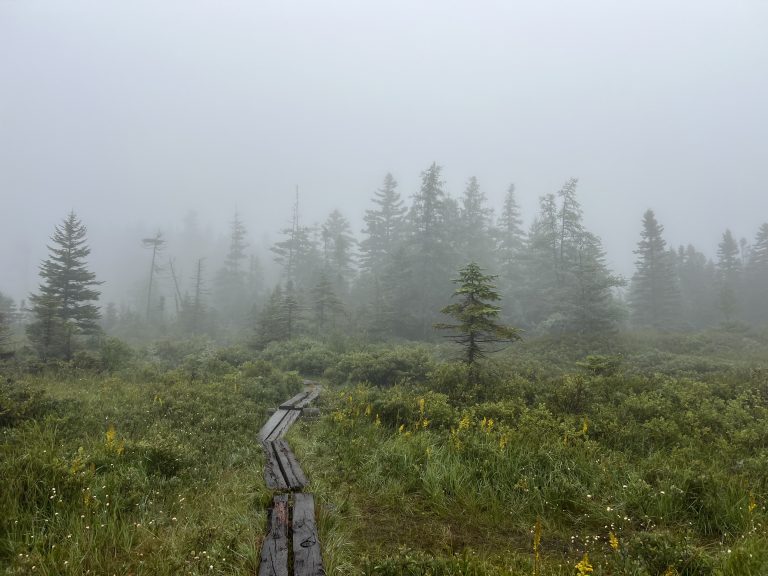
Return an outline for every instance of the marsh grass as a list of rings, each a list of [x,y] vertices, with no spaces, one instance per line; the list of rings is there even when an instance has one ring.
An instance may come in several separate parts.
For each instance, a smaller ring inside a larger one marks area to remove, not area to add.
[[[257,571],[269,496],[262,479],[263,456],[255,436],[272,407],[301,387],[298,378],[275,371],[269,378],[249,377],[232,366],[215,375],[199,371],[194,378],[184,370],[132,372],[117,376],[78,373],[15,375],[2,386],[2,412],[15,415],[0,430],[0,563],[8,574],[243,574]]]
[[[768,398],[764,371],[737,366],[701,376],[643,373],[630,367],[620,372],[559,374],[537,380],[534,391],[527,387],[514,396],[520,377],[511,375],[511,385],[497,388],[505,393],[472,404],[429,390],[430,385],[381,389],[369,386],[348,387],[325,395],[325,417],[296,433],[296,450],[312,481],[334,509],[350,510],[343,533],[332,527],[324,537],[343,540],[334,567],[346,574],[563,574],[585,573],[648,576],[660,574],[701,575],[768,574],[768,538],[765,531],[768,470],[764,454],[768,444]],[[580,386],[578,404],[568,398]]]

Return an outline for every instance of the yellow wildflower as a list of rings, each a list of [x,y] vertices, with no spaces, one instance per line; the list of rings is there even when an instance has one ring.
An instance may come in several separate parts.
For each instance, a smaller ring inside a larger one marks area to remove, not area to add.
[[[585,552],[580,562],[577,563],[575,567],[576,567],[578,576],[587,576],[593,572],[593,567],[590,562],[587,553]]]
[[[614,551],[618,551],[619,547],[619,541],[613,531],[609,532],[609,543],[611,547]]]

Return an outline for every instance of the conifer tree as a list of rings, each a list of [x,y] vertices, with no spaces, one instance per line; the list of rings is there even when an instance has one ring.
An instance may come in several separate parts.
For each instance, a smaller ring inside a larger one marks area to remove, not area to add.
[[[393,263],[398,259],[401,264],[407,260],[402,258],[405,241],[405,219],[406,209],[397,189],[397,182],[389,172],[385,177],[382,187],[375,191],[372,201],[375,207],[366,211],[364,217],[365,226],[363,230],[364,237],[360,244],[360,255],[361,274],[357,286],[360,292],[359,301],[363,307],[366,327],[373,336],[380,338],[392,335],[397,323],[393,321],[392,306],[398,297],[397,292],[402,286],[401,282],[407,282],[407,276],[402,276],[403,268],[394,269]],[[400,277],[400,281],[392,282],[392,273]]]
[[[525,236],[522,227],[522,219],[519,207],[516,200],[515,185],[511,183],[504,198],[504,204],[494,231],[496,243],[495,253],[500,272],[500,282],[503,306],[505,316],[520,324],[523,320],[523,313],[521,299],[522,294]]]
[[[0,291],[0,352],[2,352],[10,340],[11,328],[15,314],[15,304],[12,298],[6,296]]]
[[[352,273],[353,256],[352,250],[355,243],[348,220],[337,210],[333,210],[321,228],[321,233],[324,268],[327,276],[326,280],[331,280],[336,294],[347,294]]]
[[[100,293],[94,288],[101,284],[87,267],[85,260],[90,253],[86,238],[86,228],[77,217],[74,212],[70,212],[61,225],[57,226],[51,239],[53,244],[48,246],[49,256],[40,266],[40,276],[43,281],[39,287],[39,293],[30,296],[34,320],[28,327],[28,335],[42,358],[59,357],[70,359],[73,353],[76,337],[81,334],[94,334],[99,332],[98,322],[100,315],[96,303]]]
[[[299,215],[298,193],[293,209],[293,213],[290,227],[281,230],[284,239],[275,243],[270,249],[274,254],[274,261],[283,267],[283,279],[293,282],[295,290],[309,290],[314,284],[321,262],[311,228],[300,224]]]
[[[284,297],[282,286],[277,284],[262,309],[259,315],[256,326],[255,345],[258,347],[262,347],[273,341],[279,341],[287,337],[281,311]]]
[[[768,223],[763,223],[757,233],[749,254],[746,273],[747,279],[746,285],[749,314],[754,323],[759,324],[768,322]]]
[[[445,307],[440,312],[453,318],[457,323],[435,323],[436,329],[453,331],[448,337],[463,347],[463,361],[472,369],[478,361],[486,356],[490,346],[514,341],[520,339],[520,330],[502,325],[498,320],[500,308],[493,303],[500,300],[494,284],[496,276],[484,275],[478,264],[472,262],[459,270],[459,278],[452,281],[459,286],[452,295],[460,300]],[[471,375],[475,372],[471,370]]]
[[[733,321],[738,311],[738,304],[742,271],[742,265],[739,246],[730,230],[726,230],[718,247],[718,259],[717,266],[719,281],[720,308],[727,323]]]
[[[382,187],[375,191],[372,201],[377,208],[367,210],[364,215],[365,227],[362,233],[367,236],[360,242],[361,268],[378,278],[396,249],[403,242],[404,217],[407,211],[397,190],[397,182],[389,172],[385,177]]]
[[[682,308],[682,322],[687,328],[700,329],[713,325],[717,322],[717,310],[716,305],[718,301],[717,288],[717,274],[714,264],[691,244],[685,247],[680,246],[677,253],[677,275],[679,280]]]
[[[218,309],[222,311],[223,315],[227,322],[236,324],[245,317],[244,311],[248,309],[249,305],[246,282],[249,273],[247,266],[248,257],[246,250],[248,246],[247,239],[247,229],[236,211],[233,220],[230,224],[230,239],[228,251],[226,255],[223,268],[218,272],[215,285],[215,293]]]
[[[656,219],[652,210],[647,210],[644,215],[640,241],[635,252],[638,258],[636,262],[636,271],[633,276],[630,291],[630,301],[633,323],[636,327],[662,329],[669,329],[679,325],[680,294],[677,282],[674,260],[666,248],[666,242],[662,236],[664,228]]]
[[[524,328],[549,326],[553,323],[558,305],[559,296],[558,279],[558,232],[557,203],[555,195],[550,193],[539,198],[539,212],[532,224],[528,235],[525,258],[525,280],[520,290],[521,306],[525,316]]]
[[[313,303],[316,329],[321,336],[328,322],[334,327],[337,316],[342,313],[344,308],[341,301],[335,292],[333,284],[328,278],[325,272],[321,272],[319,279],[312,291]]]
[[[459,228],[457,236],[458,244],[457,251],[463,261],[471,261],[476,262],[483,267],[487,267],[491,264],[494,248],[491,230],[492,224],[493,212],[487,205],[486,195],[481,191],[476,177],[471,177],[462,196],[459,211]]]
[[[408,267],[412,272],[410,283],[414,296],[413,300],[403,303],[406,312],[416,320],[415,331],[410,337],[425,338],[429,337],[429,329],[436,319],[433,311],[447,295],[446,290],[454,264],[454,258],[451,244],[452,218],[455,206],[444,192],[440,166],[434,163],[422,173],[422,181],[420,189],[414,196],[408,216],[410,234],[407,245],[412,264]]]

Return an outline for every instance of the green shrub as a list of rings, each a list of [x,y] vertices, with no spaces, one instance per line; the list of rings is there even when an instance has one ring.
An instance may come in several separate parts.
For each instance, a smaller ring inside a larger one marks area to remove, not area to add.
[[[419,346],[396,346],[391,348],[384,348],[363,352],[353,352],[345,354],[339,358],[338,362],[324,371],[324,377],[336,384],[364,382],[383,387],[392,386],[397,383],[407,381],[414,383],[422,383],[426,381],[428,374],[435,364],[427,350]]]

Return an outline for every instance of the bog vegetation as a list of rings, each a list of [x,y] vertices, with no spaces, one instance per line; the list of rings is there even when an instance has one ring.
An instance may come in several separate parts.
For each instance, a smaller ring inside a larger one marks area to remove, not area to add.
[[[751,245],[723,232],[715,261],[690,246],[671,249],[652,210],[639,217],[635,273],[627,280],[608,270],[601,241],[584,226],[575,179],[541,199],[539,212],[525,232],[512,185],[497,217],[473,177],[459,200],[447,196],[438,164],[423,171],[421,187],[406,207],[390,174],[374,196],[359,243],[339,210],[317,228],[301,223],[297,197],[291,224],[271,248],[282,275],[268,288],[249,248],[246,221],[235,214],[228,252],[218,263],[196,256],[191,280],[180,277],[171,241],[161,232],[136,241],[148,250],[140,298],[100,306],[101,279],[88,263],[87,227],[71,212],[53,232],[37,290],[21,302],[0,293],[0,564],[8,574],[240,574],[256,572],[270,494],[263,484],[257,432],[274,406],[297,391],[307,376],[326,382],[319,419],[301,422],[289,436],[316,493],[326,572],[349,574],[498,574],[756,575],[768,573],[766,506],[768,495],[768,223],[759,228]],[[191,228],[185,247],[199,246]]]

